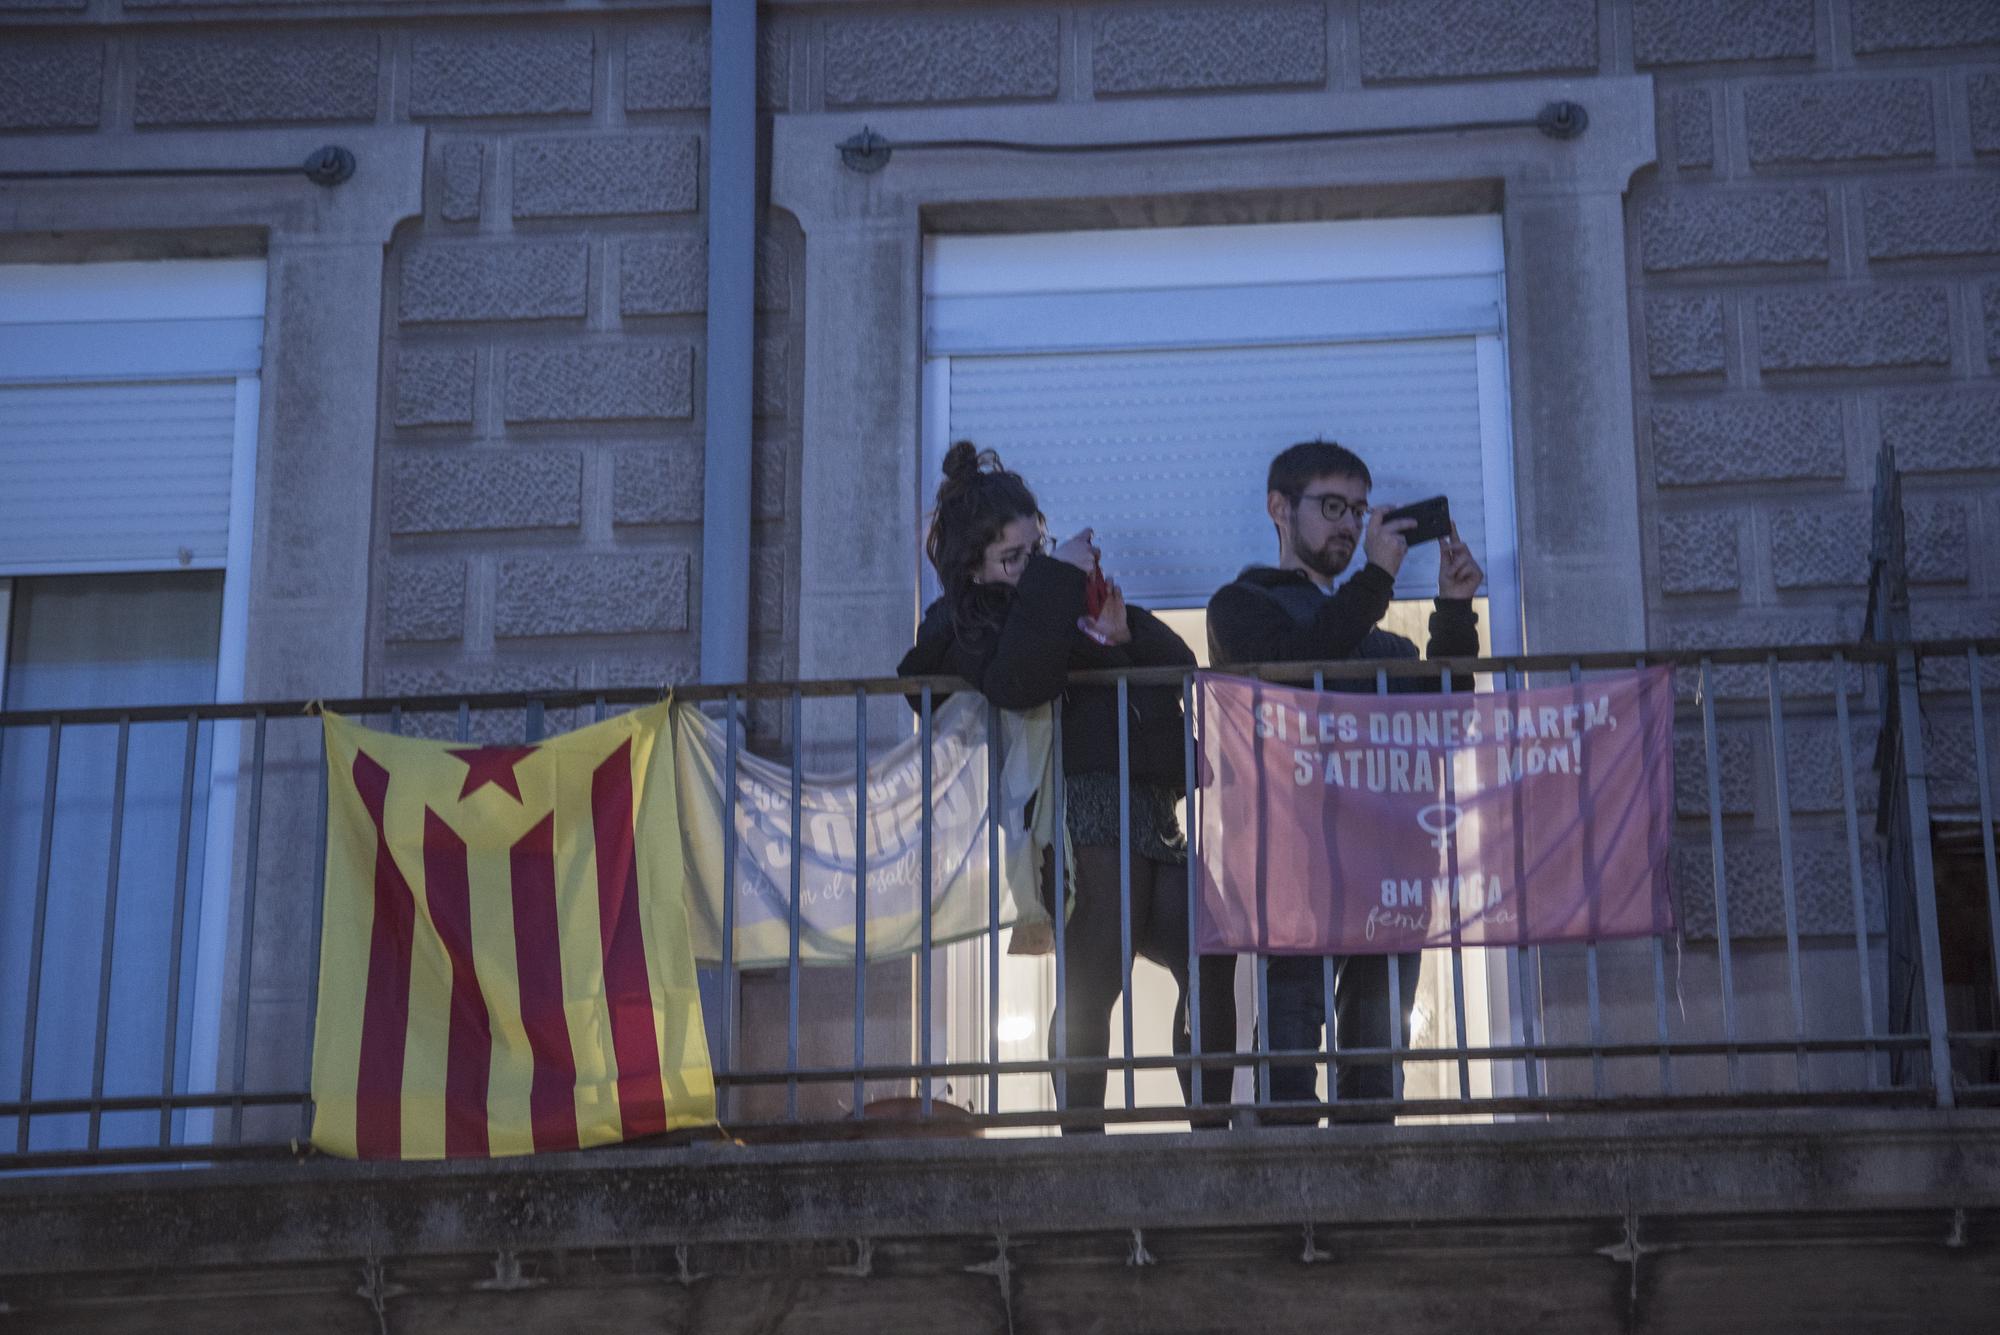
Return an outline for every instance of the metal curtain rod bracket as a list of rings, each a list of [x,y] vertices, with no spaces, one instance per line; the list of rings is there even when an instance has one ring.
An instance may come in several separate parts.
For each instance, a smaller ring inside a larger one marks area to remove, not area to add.
[[[1546,103],[1532,118],[1467,121],[1421,126],[1368,128],[1169,139],[1059,143],[974,138],[892,141],[866,127],[837,145],[844,166],[861,173],[874,173],[886,167],[897,151],[976,150],[1055,155],[1195,148],[1208,148],[1386,138],[1532,128],[1552,139],[1569,140],[1582,136],[1590,124],[1586,109],[1578,102],[1563,100]]]
[[[314,184],[324,187],[336,186],[351,178],[356,168],[356,157],[352,151],[339,145],[327,145],[312,151],[301,164],[286,166],[222,166],[20,171],[0,171],[0,181],[199,177],[303,176]]]

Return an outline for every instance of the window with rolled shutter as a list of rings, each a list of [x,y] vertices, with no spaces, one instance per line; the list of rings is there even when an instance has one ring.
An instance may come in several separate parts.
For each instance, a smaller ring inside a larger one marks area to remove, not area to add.
[[[1444,493],[1464,537],[1486,566],[1493,648],[1519,650],[1510,446],[1506,403],[1502,253],[1498,217],[1466,217],[1000,236],[937,236],[926,241],[924,494],[934,489],[945,448],[961,437],[992,448],[1033,487],[1057,536],[1093,526],[1107,566],[1134,600],[1156,608],[1198,608],[1245,565],[1273,561],[1276,543],[1264,512],[1265,472],[1273,455],[1291,442],[1319,437],[1347,444],[1370,464],[1376,502],[1401,503]],[[1435,596],[1436,547],[1416,548],[1397,579],[1399,600]]]
[[[0,266],[0,709],[123,707],[241,699],[266,269],[261,259]],[[191,731],[176,720],[102,726],[0,728],[0,945],[0,1054],[0,1085],[49,1100],[162,1088],[159,1015],[174,1016],[172,1089],[199,1093],[217,1087],[234,822],[245,752],[241,724],[205,721]],[[114,1112],[37,1118],[27,1145],[38,1150],[157,1143],[158,1115]],[[175,1138],[203,1140],[214,1114],[198,1108],[174,1113]],[[109,899],[106,830],[119,830],[115,901]],[[101,940],[115,904],[116,949]],[[30,999],[30,940],[41,941]],[[46,807],[58,773],[62,802]]]
[[[245,415],[253,415],[261,356],[265,269],[261,259],[0,266],[0,577],[96,572],[223,568],[227,560],[233,476]]]

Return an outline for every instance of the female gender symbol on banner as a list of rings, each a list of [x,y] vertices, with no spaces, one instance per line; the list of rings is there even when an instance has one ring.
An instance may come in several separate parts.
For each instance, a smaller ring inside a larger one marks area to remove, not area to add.
[[[1464,813],[1462,808],[1456,804],[1440,803],[1421,808],[1416,814],[1416,820],[1420,827],[1433,835],[1432,846],[1441,851],[1448,848],[1451,835],[1462,821]]]

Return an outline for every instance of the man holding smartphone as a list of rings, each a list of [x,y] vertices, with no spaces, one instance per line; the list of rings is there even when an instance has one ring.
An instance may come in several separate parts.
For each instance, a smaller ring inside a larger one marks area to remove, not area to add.
[[[1419,658],[1416,644],[1377,626],[1390,606],[1397,572],[1421,523],[1433,517],[1417,506],[1419,517],[1392,517],[1391,506],[1370,507],[1371,476],[1363,460],[1337,443],[1316,440],[1292,445],[1272,460],[1267,477],[1267,512],[1278,538],[1278,565],[1249,567],[1212,597],[1206,613],[1211,665]],[[1318,1049],[1322,1026],[1331,1020],[1339,1049],[1390,1047],[1392,1016],[1387,955],[1332,957],[1335,1016],[1325,1015],[1324,965],[1319,957],[1273,957],[1268,966],[1269,1039],[1272,1051]],[[1445,514],[1441,523],[1438,597],[1430,621],[1429,657],[1469,657],[1478,655],[1477,617],[1470,603],[1485,574]],[[1340,1100],[1394,1098],[1397,1085],[1390,1065],[1345,1063],[1339,1070],[1337,1095]],[[1315,1062],[1271,1066],[1270,1099],[1303,1103],[1314,1098]],[[1407,1046],[1421,955],[1398,956],[1400,1031]],[[1373,692],[1372,673],[1326,680],[1327,690]],[[1391,691],[1436,691],[1431,678],[1391,678]],[[1358,545],[1366,561],[1337,589],[1334,582],[1350,564]],[[1471,679],[1454,679],[1454,689],[1471,690]]]

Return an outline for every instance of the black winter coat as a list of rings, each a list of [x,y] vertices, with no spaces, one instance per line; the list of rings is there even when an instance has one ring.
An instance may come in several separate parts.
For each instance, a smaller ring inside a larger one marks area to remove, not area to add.
[[[1032,555],[1018,585],[1005,600],[1005,616],[998,630],[969,641],[958,636],[950,606],[941,598],[926,610],[915,645],[898,663],[899,676],[956,675],[967,679],[993,704],[1016,711],[1063,698],[1063,757],[1066,774],[1118,772],[1118,717],[1115,685],[1066,687],[1067,672],[1132,667],[1193,667],[1197,659],[1187,645],[1153,614],[1127,603],[1128,644],[1101,646],[1076,627],[1085,612],[1085,573],[1050,556]],[[1128,739],[1131,780],[1184,789],[1185,765],[1180,688],[1173,686],[1128,686]]]
[[[1212,597],[1206,614],[1211,663],[1216,666],[1271,662],[1311,662],[1347,659],[1417,659],[1417,646],[1407,638],[1376,628],[1391,603],[1393,579],[1383,568],[1367,564],[1331,594],[1322,594],[1303,572],[1253,565]],[[1476,615],[1469,599],[1438,598],[1431,616],[1428,657],[1473,657],[1479,653]],[[1326,678],[1327,690],[1372,693],[1377,689],[1373,675],[1351,678]],[[1395,677],[1389,683],[1392,693],[1418,693],[1438,690],[1437,678]],[[1454,692],[1474,689],[1470,675],[1459,673],[1453,677]]]

